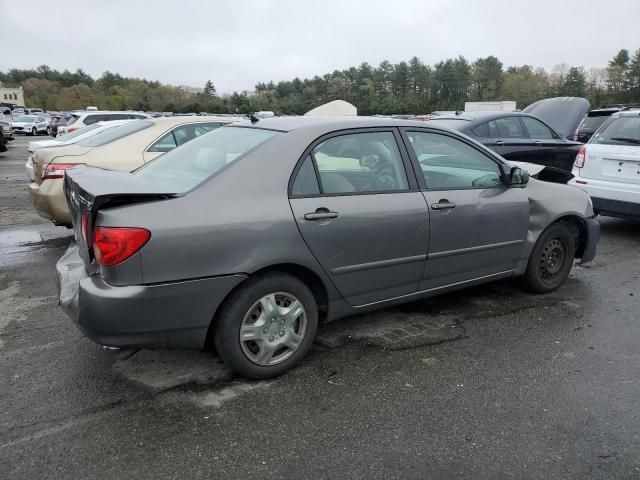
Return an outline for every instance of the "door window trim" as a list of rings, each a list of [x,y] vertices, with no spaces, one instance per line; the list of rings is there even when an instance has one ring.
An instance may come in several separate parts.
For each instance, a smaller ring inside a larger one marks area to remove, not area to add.
[[[405,147],[411,159],[415,174],[419,185],[420,191],[425,192],[462,190],[472,190],[503,189],[510,188],[503,167],[508,165],[497,158],[495,153],[488,149],[485,150],[480,148],[472,141],[447,131],[432,128],[418,127],[399,127]],[[447,136],[463,143],[483,155],[488,159],[497,164],[502,184],[494,186],[472,187],[457,187],[429,188],[426,184],[416,153],[412,147],[408,137],[408,132],[428,133]]]
[[[376,195],[404,193],[416,192],[420,190],[418,182],[415,175],[415,171],[404,145],[404,142],[397,128],[393,126],[377,127],[344,129],[326,133],[312,141],[299,158],[290,177],[288,184],[288,196],[290,199],[347,196]],[[315,147],[327,140],[336,137],[357,134],[362,133],[392,133],[401,158],[403,167],[407,179],[408,189],[375,191],[352,192],[336,193],[324,193],[316,160],[313,154]],[[295,180],[299,171],[308,155],[311,157],[315,172],[320,194],[296,195],[292,193]]]

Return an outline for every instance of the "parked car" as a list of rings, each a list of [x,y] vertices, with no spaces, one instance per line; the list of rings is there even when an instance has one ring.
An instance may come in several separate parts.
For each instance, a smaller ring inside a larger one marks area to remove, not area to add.
[[[60,115],[55,115],[51,118],[50,125],[51,136],[56,137],[58,133],[58,127],[63,126],[72,118],[73,118],[71,114],[58,114]]]
[[[138,112],[116,111],[104,111],[89,110],[82,112],[72,112],[71,114],[72,118],[68,120],[66,124],[58,126],[58,135],[61,136],[79,129],[85,126],[102,121],[107,121],[133,119],[141,119],[150,118],[147,114]]]
[[[4,114],[0,113],[0,152],[6,152],[8,142],[14,139],[11,127],[11,123],[10,118],[6,117]]]
[[[630,110],[616,113],[609,117],[590,140],[580,151],[576,159],[573,171],[574,178],[570,183],[588,193],[591,197],[595,212],[604,215],[628,217],[640,217],[640,110]]]
[[[34,151],[33,156],[34,180],[29,186],[32,201],[36,211],[42,216],[60,225],[71,225],[71,219],[63,194],[62,187],[65,169],[79,163],[117,170],[131,171],[136,169],[160,155],[230,121],[226,119],[214,117],[175,117],[132,121],[67,146],[42,148]]]
[[[615,105],[606,105],[589,111],[576,130],[573,136],[573,140],[584,143],[588,142],[591,137],[600,126],[612,115],[617,112],[639,107],[636,105],[617,104]]]
[[[583,98],[561,97],[542,100],[527,107],[524,112],[457,112],[453,114],[437,116],[430,120],[460,131],[482,143],[509,160],[529,162],[559,168],[570,172],[581,143],[567,140],[564,132],[573,132],[588,109],[589,103]],[[557,130],[550,125],[558,125],[561,130]]]
[[[99,122],[82,128],[64,136],[48,140],[36,141],[29,142],[27,149],[27,160],[25,167],[27,177],[31,182],[35,181],[35,176],[33,158],[35,151],[43,148],[54,147],[59,147],[74,144],[105,131],[123,124],[134,121],[135,120],[117,120],[119,121]]]
[[[38,134],[50,134],[50,128],[48,119],[39,115],[20,115],[11,123],[11,127],[14,134],[26,134],[34,136]]]
[[[256,379],[277,376],[297,364],[310,349],[319,323],[401,302],[410,301],[497,279],[519,277],[535,292],[548,292],[561,287],[577,257],[584,263],[593,259],[600,229],[587,194],[567,185],[539,181],[465,135],[438,127],[434,122],[355,117],[281,117],[234,124],[218,129],[168,153],[132,173],[108,171],[82,165],[66,170],[65,191],[73,221],[75,241],[57,264],[61,305],[86,336],[103,345],[119,346],[201,347],[212,344],[227,364],[242,375]]]

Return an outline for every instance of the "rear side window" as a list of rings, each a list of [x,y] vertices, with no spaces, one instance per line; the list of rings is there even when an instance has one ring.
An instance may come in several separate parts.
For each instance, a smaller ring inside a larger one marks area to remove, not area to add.
[[[484,138],[490,138],[489,127],[488,121],[484,123],[477,126],[471,130],[476,136]]]
[[[203,123],[182,125],[175,128],[163,136],[150,147],[148,148],[147,152],[167,152],[178,146],[186,143],[220,126],[220,124],[216,122],[209,123]]]
[[[312,158],[309,154],[298,171],[292,187],[292,195],[296,196],[315,195],[319,194],[320,192],[319,186]]]
[[[77,145],[89,147],[95,147],[104,145],[120,139],[127,136],[150,127],[154,124],[149,121],[141,121],[133,121],[101,132],[96,135],[81,141]]]
[[[321,192],[327,194],[372,193],[379,192],[408,191],[408,182],[402,159],[394,136],[392,132],[372,132],[336,136],[326,140],[315,147],[312,154],[320,177]]]
[[[105,119],[105,115],[90,115],[86,116],[83,122],[86,125],[90,125],[96,123]]]
[[[231,127],[217,129],[163,155],[140,168],[135,173],[176,193],[183,193],[189,191],[227,165],[237,161],[262,144],[280,133],[273,131],[254,128]],[[151,123],[143,120],[139,123]]]

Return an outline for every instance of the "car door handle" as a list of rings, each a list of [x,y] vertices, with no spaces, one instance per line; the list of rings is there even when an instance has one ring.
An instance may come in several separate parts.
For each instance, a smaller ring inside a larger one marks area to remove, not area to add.
[[[303,216],[306,220],[313,221],[323,220],[337,218],[338,216],[338,212],[329,211],[328,209],[324,208],[320,208],[315,211],[317,212],[307,213]]]
[[[499,140],[494,143],[499,146],[500,146],[504,145],[504,141]]]
[[[432,204],[431,207],[432,210],[443,210],[452,209],[456,207],[456,205],[454,202],[450,202],[447,200],[443,199],[436,203]]]
[[[533,142],[535,143],[533,144],[538,145],[542,145],[542,142],[538,140],[537,140]]]

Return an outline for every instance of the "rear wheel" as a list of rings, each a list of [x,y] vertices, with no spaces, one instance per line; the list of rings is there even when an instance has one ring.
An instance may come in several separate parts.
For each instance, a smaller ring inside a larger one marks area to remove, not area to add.
[[[531,254],[524,277],[525,286],[530,290],[539,293],[545,293],[553,291],[560,287],[567,278],[572,267],[575,255],[575,235],[570,227],[562,223],[556,223],[547,228],[540,236]]]
[[[216,350],[228,366],[243,376],[258,379],[275,377],[296,366],[310,349],[317,331],[318,319],[317,303],[312,293],[306,285],[295,277],[282,273],[271,273],[251,279],[228,299],[217,317],[213,332],[213,340]]]

